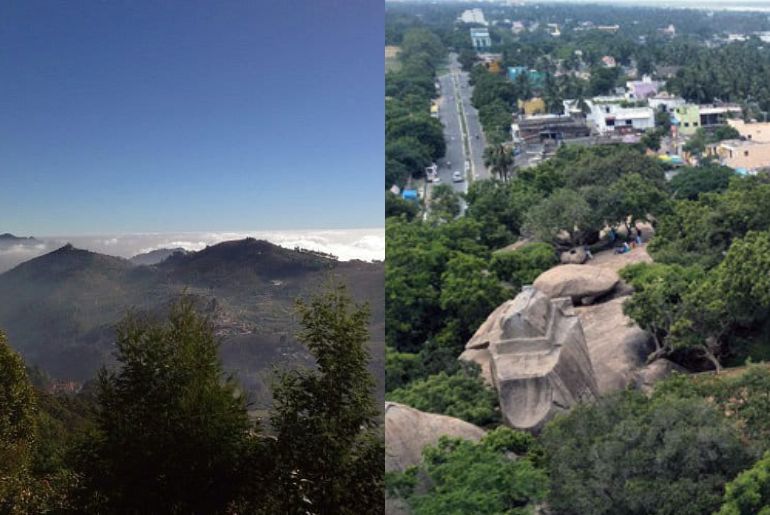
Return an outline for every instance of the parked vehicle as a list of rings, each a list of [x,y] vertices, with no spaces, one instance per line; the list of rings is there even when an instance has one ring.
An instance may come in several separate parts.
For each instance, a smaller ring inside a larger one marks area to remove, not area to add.
[[[463,177],[460,171],[454,171],[452,177],[453,182],[463,182]]]

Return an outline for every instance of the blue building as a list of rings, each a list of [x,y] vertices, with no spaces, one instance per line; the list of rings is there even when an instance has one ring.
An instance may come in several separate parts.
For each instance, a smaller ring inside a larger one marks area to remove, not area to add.
[[[523,74],[526,74],[530,84],[534,88],[542,88],[545,80],[545,73],[541,72],[521,66],[517,66],[513,67],[508,67],[508,71],[507,75],[510,80],[515,82],[518,77]]]

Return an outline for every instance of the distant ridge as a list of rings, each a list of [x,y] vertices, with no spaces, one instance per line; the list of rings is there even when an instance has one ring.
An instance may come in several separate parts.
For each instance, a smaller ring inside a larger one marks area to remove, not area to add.
[[[129,261],[136,265],[144,265],[149,266],[158,264],[165,260],[171,256],[178,253],[184,255],[190,252],[180,246],[175,248],[162,248],[143,253],[138,254],[130,258]]]
[[[80,249],[70,244],[24,262],[0,275],[0,324],[14,347],[21,352],[30,364],[39,366],[57,380],[81,382],[93,378],[100,366],[112,364],[116,323],[130,311],[141,315],[162,316],[172,301],[182,294],[193,297],[212,319],[216,335],[221,339],[220,354],[227,370],[236,374],[255,402],[268,403],[270,398],[267,378],[273,366],[312,366],[309,354],[295,339],[294,302],[299,297],[306,298],[332,278],[348,285],[354,298],[360,302],[369,302],[372,312],[371,369],[381,383],[384,379],[384,264],[355,261],[339,261],[317,253],[290,249],[252,238],[214,244],[198,252],[173,253],[160,263],[149,266],[138,266],[129,260]]]
[[[4,233],[0,235],[0,243],[36,243],[40,241],[31,236],[27,237],[20,237],[10,233]]]

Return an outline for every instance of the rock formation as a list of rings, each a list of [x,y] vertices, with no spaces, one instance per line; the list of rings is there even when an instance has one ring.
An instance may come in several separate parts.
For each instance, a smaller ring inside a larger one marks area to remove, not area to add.
[[[645,366],[647,357],[653,349],[650,334],[642,329],[623,314],[622,304],[628,297],[619,297],[602,303],[588,306],[576,307],[575,311],[580,318],[600,394],[605,394],[625,388],[636,383],[638,370]]]
[[[585,263],[588,259],[588,255],[584,247],[576,247],[561,253],[560,258],[560,262],[563,264],[581,264]]]
[[[426,413],[402,404],[391,402],[385,402],[385,438],[386,446],[385,465],[386,471],[402,471],[411,466],[416,465],[421,461],[423,447],[437,444],[440,437],[444,435],[478,441],[485,435],[485,431],[477,426],[456,418],[437,414]]]
[[[573,312],[569,298],[551,299],[533,287],[525,287],[516,298],[503,304],[492,313],[467,344],[465,352],[487,350],[489,354],[491,379],[499,398],[502,415],[507,424],[518,429],[537,431],[558,412],[567,410],[580,401],[597,398],[598,391],[579,318]],[[481,358],[484,354],[476,352],[475,357]]]
[[[584,299],[594,299],[611,291],[620,281],[619,275],[614,271],[586,265],[567,264],[554,267],[541,274],[533,283],[534,287],[550,298],[570,297],[576,306]]]

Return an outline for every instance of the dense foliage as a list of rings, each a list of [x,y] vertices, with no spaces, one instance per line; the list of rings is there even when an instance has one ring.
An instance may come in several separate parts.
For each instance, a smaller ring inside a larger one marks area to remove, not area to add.
[[[277,376],[269,430],[249,418],[245,399],[231,378],[224,375],[217,353],[218,347],[210,320],[198,313],[189,297],[172,306],[166,320],[129,315],[118,327],[116,355],[120,367],[102,371],[98,381],[75,396],[33,389],[19,357],[0,339],[0,491],[0,510],[4,513],[256,513],[371,513],[382,505],[384,441],[373,396],[374,381],[367,370],[368,308],[353,305],[344,288],[336,287],[298,306],[297,313],[302,330],[299,336],[319,364],[314,370],[284,372]],[[47,388],[45,375],[34,369],[32,377],[40,388]]]
[[[442,414],[462,419],[479,426],[488,426],[495,423],[499,423],[500,418],[497,397],[496,393],[484,384],[475,368],[465,365],[462,369],[451,375],[445,372],[441,372],[423,379],[411,382],[408,386],[388,392],[386,399],[392,401],[402,403],[425,412]]]
[[[532,460],[530,454],[538,456],[532,437],[501,427],[489,433],[479,443],[443,437],[435,447],[429,447],[423,450],[423,463],[418,467],[390,478],[388,482],[392,493],[406,498],[415,515],[440,515],[448,513],[500,514],[523,515],[531,512],[533,506],[544,499],[546,478],[544,472]],[[420,481],[425,484],[423,493],[416,487]],[[512,456],[513,451],[525,455],[517,459]]]
[[[547,427],[541,440],[546,451],[550,486],[549,503],[558,514],[665,514],[678,515],[711,513],[719,507],[724,485],[752,461],[751,453],[745,447],[735,426],[718,411],[703,400],[678,398],[667,396],[650,399],[638,393],[625,392],[601,400],[595,404],[578,406],[567,415],[556,420]]]

